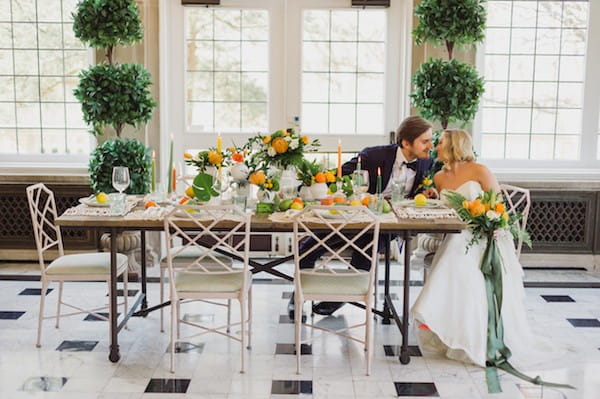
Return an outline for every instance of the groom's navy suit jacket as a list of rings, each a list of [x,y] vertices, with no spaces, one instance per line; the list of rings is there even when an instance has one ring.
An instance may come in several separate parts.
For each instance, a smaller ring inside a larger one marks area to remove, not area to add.
[[[350,175],[356,168],[359,155],[361,158],[361,169],[368,170],[369,174],[369,193],[374,194],[376,190],[377,172],[377,167],[381,167],[382,177],[382,190],[385,189],[391,177],[397,154],[398,145],[388,145],[368,147],[364,149],[354,158],[342,165],[342,175]],[[311,236],[301,242],[299,250],[301,254],[311,249],[313,250],[300,261],[300,268],[309,268],[313,267],[317,259],[323,255],[327,250],[323,247],[312,249],[318,243]],[[431,168],[433,164],[433,159],[422,160],[418,159],[417,164],[415,180],[409,194],[409,198],[415,195],[422,189],[418,187],[424,176]],[[370,268],[370,262],[359,252],[353,251],[351,262],[352,265],[360,269],[367,270]],[[338,247],[345,244],[345,241],[338,239],[328,241],[328,245],[332,248]],[[356,244],[360,246],[366,245],[371,239],[370,235],[366,235],[357,240]],[[379,240],[378,250],[382,251],[386,240]]]
[[[342,175],[349,175],[356,169],[359,155],[361,158],[361,169],[368,170],[369,174],[369,193],[374,194],[376,190],[377,168],[381,166],[382,180],[382,190],[385,190],[391,177],[396,158],[398,148],[397,144],[368,147],[364,148],[360,153],[342,166]],[[422,190],[419,186],[425,175],[433,165],[433,158],[422,160],[417,158],[417,164],[415,180],[408,196],[412,197]]]

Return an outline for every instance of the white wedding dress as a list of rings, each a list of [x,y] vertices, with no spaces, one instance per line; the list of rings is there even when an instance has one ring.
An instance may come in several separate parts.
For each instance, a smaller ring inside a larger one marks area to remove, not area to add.
[[[435,254],[427,281],[411,310],[416,325],[425,324],[429,329],[417,328],[420,343],[424,349],[443,353],[448,357],[456,360],[473,363],[485,367],[486,355],[488,310],[484,278],[480,270],[480,261],[486,245],[485,240],[481,240],[466,251],[467,245],[473,235],[467,229],[459,234],[448,234]],[[514,366],[529,364],[534,360],[542,360],[544,353],[552,352],[551,348],[532,334],[528,325],[524,303],[523,271],[515,252],[512,236],[509,232],[503,233],[497,238],[503,265],[503,300],[501,312],[504,326],[504,342],[513,354],[510,360]],[[471,180],[466,182],[455,190],[470,200],[475,199],[483,190],[479,183]],[[445,201],[444,190],[440,194],[442,201]]]

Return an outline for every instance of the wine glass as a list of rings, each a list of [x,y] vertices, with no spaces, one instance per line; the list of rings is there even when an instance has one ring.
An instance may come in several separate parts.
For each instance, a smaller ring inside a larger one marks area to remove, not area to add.
[[[355,170],[352,175],[352,181],[355,193],[362,195],[368,192],[369,184],[369,174],[368,170]]]
[[[129,171],[128,167],[118,166],[113,168],[112,177],[112,184],[115,189],[121,194],[127,189],[130,184],[130,178]]]

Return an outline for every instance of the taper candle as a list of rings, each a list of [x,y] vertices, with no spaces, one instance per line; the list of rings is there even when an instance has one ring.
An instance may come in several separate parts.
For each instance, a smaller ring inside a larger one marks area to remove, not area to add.
[[[361,169],[361,156],[358,156],[358,160],[356,170],[360,171]]]
[[[338,139],[337,156],[337,176],[338,178],[342,178],[342,165],[341,158],[342,160],[341,143],[341,139]]]
[[[381,194],[382,186],[382,182],[381,169],[379,166],[377,169],[377,173],[376,190],[376,194],[379,195]]]
[[[153,193],[156,192],[156,154],[154,149],[152,153],[151,166],[151,190]]]
[[[170,139],[170,149],[169,162],[167,171],[168,179],[167,190],[169,194],[172,192],[172,179],[173,159],[173,148],[174,144],[173,135],[171,132]]]

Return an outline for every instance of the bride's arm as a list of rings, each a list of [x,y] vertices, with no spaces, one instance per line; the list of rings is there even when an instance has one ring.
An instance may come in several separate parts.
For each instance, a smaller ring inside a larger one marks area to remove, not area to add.
[[[478,180],[484,191],[488,191],[492,188],[496,193],[500,193],[500,187],[498,182],[495,176],[491,172],[485,165],[479,164]]]

